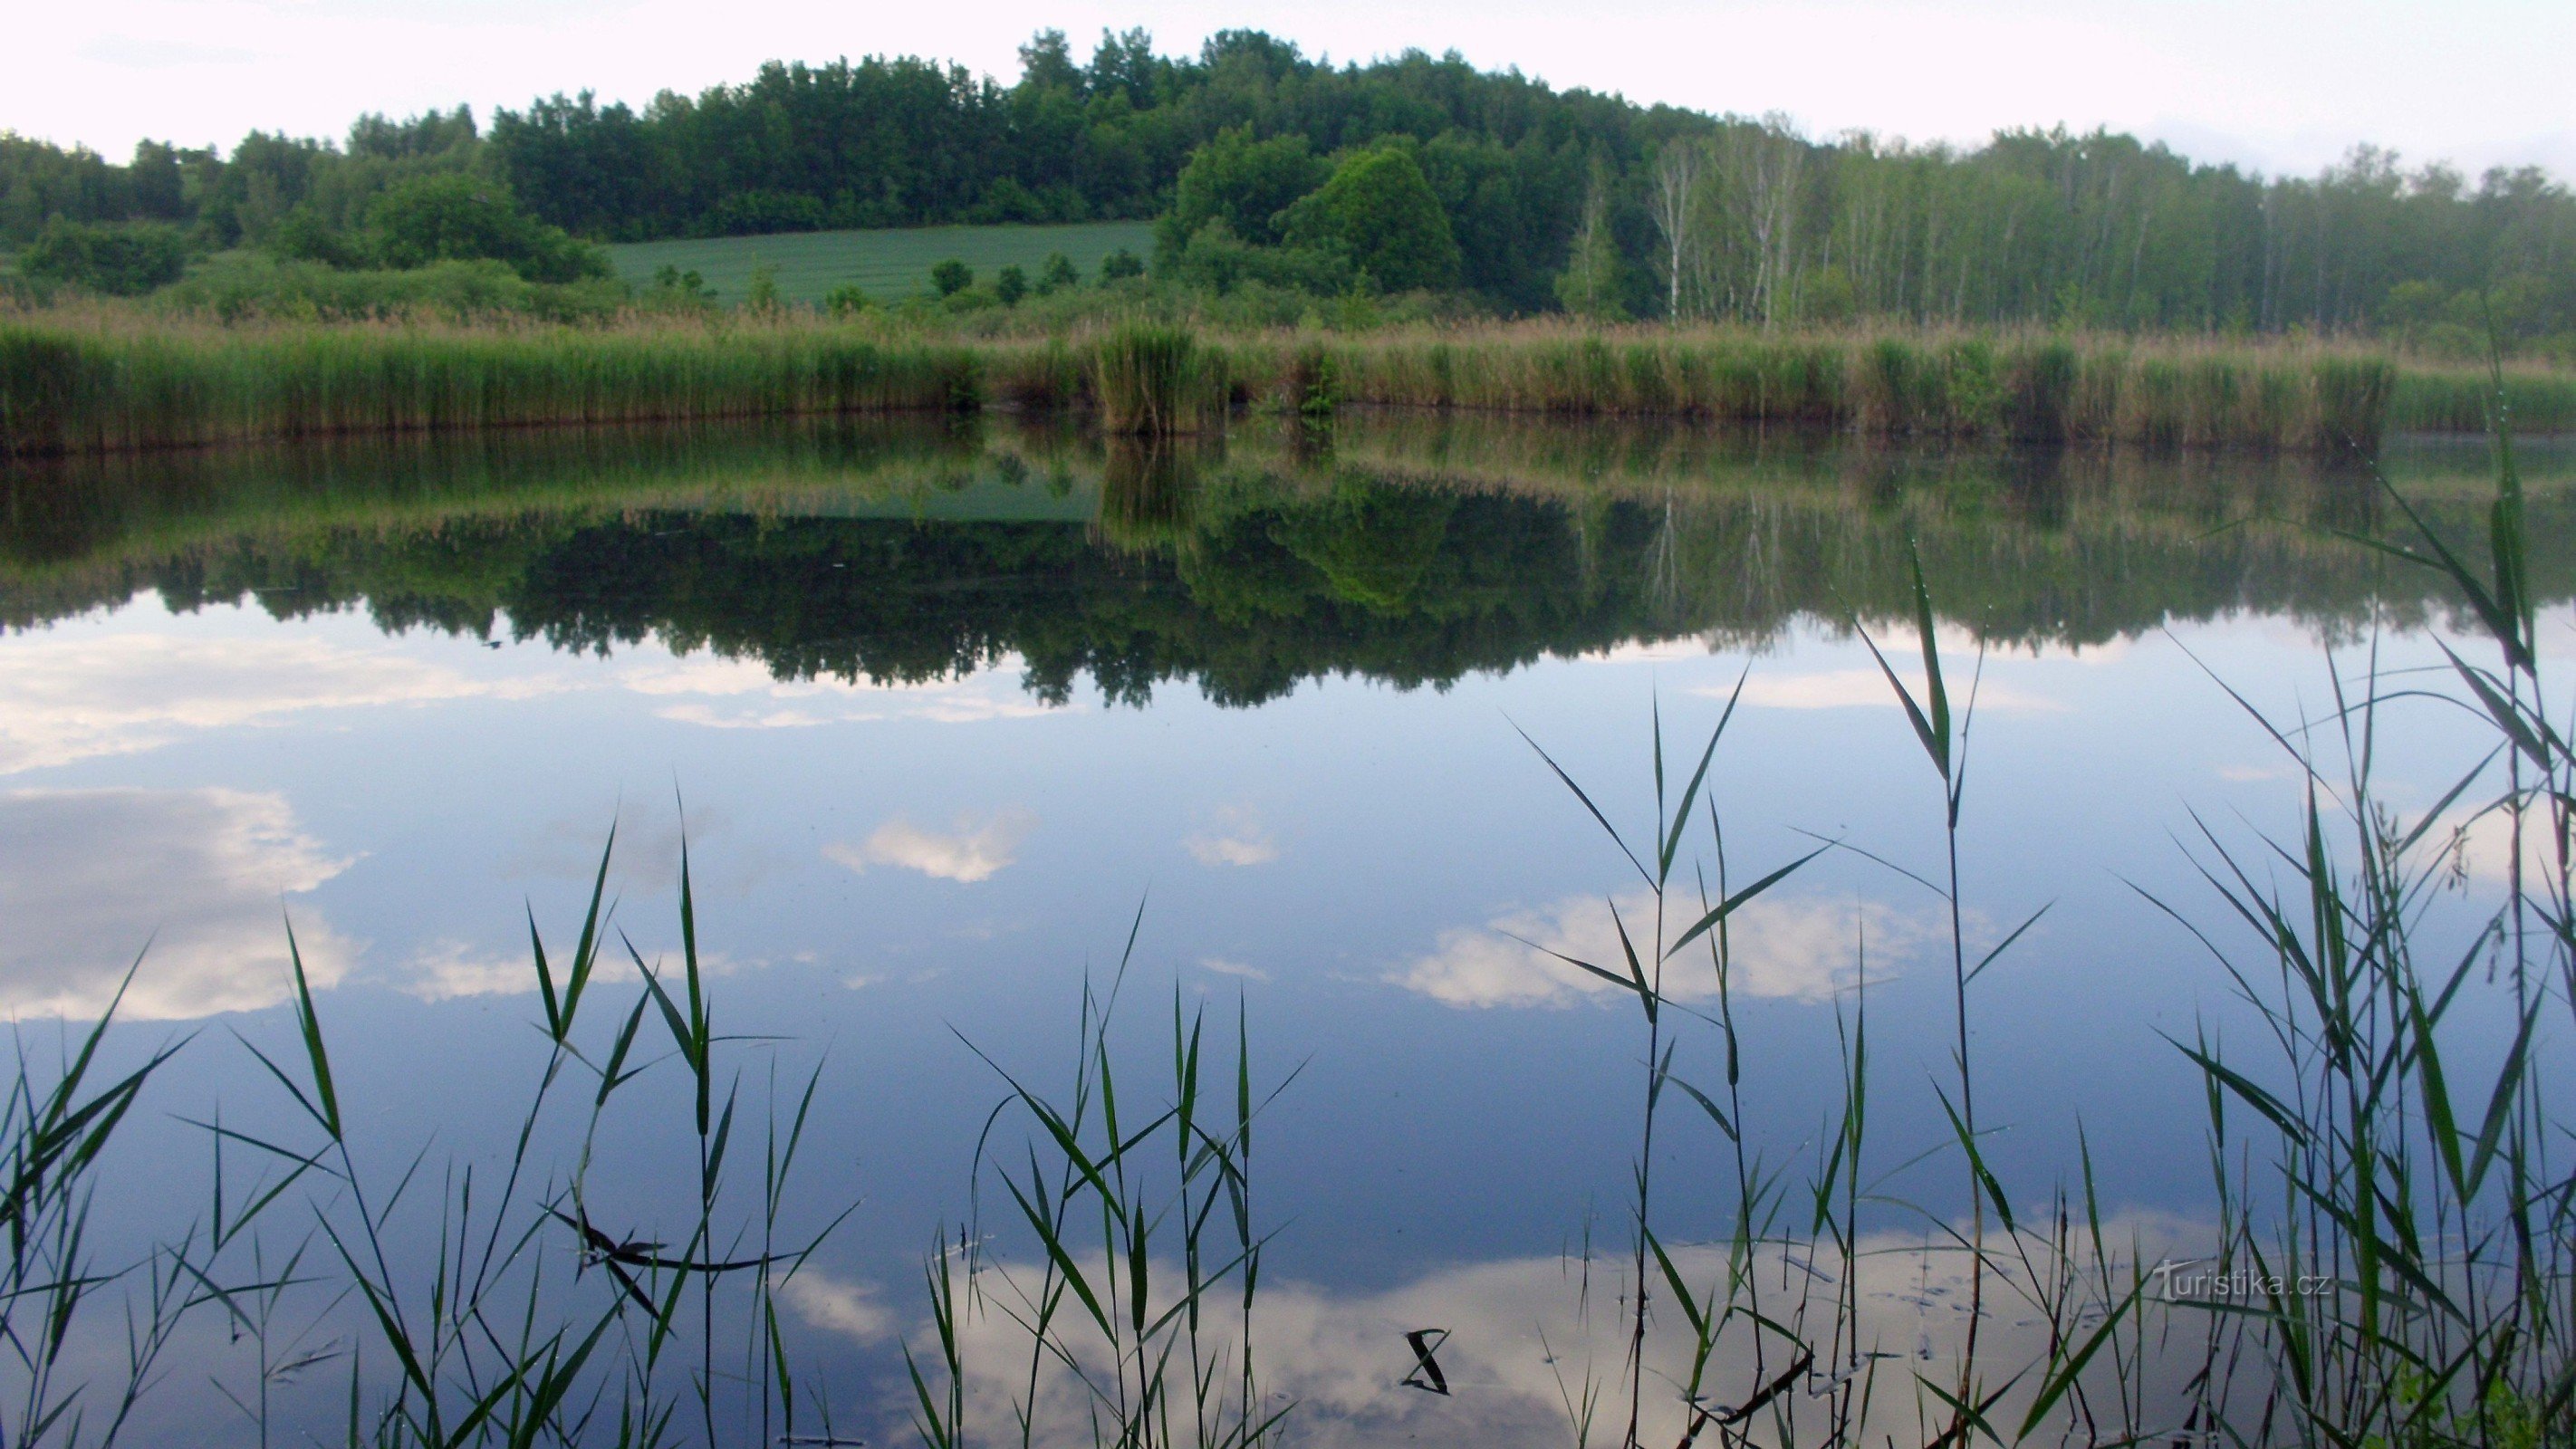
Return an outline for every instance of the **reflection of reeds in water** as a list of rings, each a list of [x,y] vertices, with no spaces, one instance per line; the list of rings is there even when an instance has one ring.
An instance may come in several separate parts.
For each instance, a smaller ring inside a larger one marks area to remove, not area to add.
[[[1201,500],[1200,478],[1203,468],[1221,459],[1222,453],[1212,445],[1168,439],[1111,436],[1106,441],[1101,477],[1098,525],[1101,536],[1118,547],[1135,552],[1168,551],[1191,533],[1196,524]]]

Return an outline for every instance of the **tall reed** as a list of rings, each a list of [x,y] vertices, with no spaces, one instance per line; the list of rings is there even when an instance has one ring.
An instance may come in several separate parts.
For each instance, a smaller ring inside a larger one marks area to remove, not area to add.
[[[1093,374],[1102,430],[1114,434],[1161,436],[1199,432],[1221,424],[1228,401],[1223,358],[1207,349],[1193,331],[1183,325],[1138,320],[1101,335],[1094,345]]]
[[[131,450],[274,438],[478,429],[529,425],[972,407],[980,396],[981,359],[966,348],[926,339],[887,340],[850,329],[788,323],[601,328],[402,325],[212,327],[188,324],[146,328],[108,320],[71,325],[0,317],[0,455]]]
[[[0,314],[0,454],[45,455],[341,434],[840,412],[1094,405],[1109,432],[1180,433],[1214,428],[1233,403],[1263,396],[1314,414],[1345,404],[1580,415],[1659,416],[1848,427],[1871,433],[2339,451],[2374,444],[2386,430],[2474,426],[2478,381],[2349,346],[2004,333],[1776,333],[1716,328],[1583,330],[1549,323],[1354,333],[1276,332],[1213,337],[1184,322],[1136,320],[1089,338],[955,337],[883,323],[849,324],[790,314],[722,320],[632,318],[599,326],[434,322],[216,324],[103,311]],[[2576,377],[2526,367],[2508,379],[2526,426],[2576,427]]]
[[[1254,1353],[1255,1309],[1269,1234],[1254,1227],[1253,1124],[1280,1088],[1255,1095],[1246,1008],[1238,1003],[1230,1071],[1211,1048],[1204,1009],[1186,1010],[1176,987],[1172,1004],[1168,1088],[1159,1110],[1139,1113],[1131,1078],[1111,1034],[1142,911],[1105,993],[1086,976],[1080,1004],[1075,1070],[1068,1094],[1046,1096],[987,1056],[1009,1091],[977,1143],[975,1203],[988,1182],[998,1182],[1012,1210],[1006,1216],[1019,1241],[1036,1250],[1034,1265],[986,1255],[984,1224],[970,1218],[957,1243],[941,1242],[925,1270],[938,1357],[926,1371],[909,1347],[904,1352],[915,1400],[914,1424],[927,1449],[978,1442],[969,1432],[969,1406],[984,1402],[968,1385],[981,1378],[1008,1402],[1009,1430],[1024,1448],[1082,1439],[1119,1449],[1252,1449],[1274,1438],[1291,1405],[1278,1403],[1263,1388]],[[977,1320],[1018,1339],[1019,1362],[1008,1367],[976,1361],[965,1344],[968,1325]],[[1023,1169],[995,1134],[1009,1117],[1031,1129]],[[1120,1081],[1130,1082],[1123,1122]]]

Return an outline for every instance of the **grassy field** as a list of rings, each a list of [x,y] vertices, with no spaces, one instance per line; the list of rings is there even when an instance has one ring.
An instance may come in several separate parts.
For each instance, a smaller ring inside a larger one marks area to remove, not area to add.
[[[1151,222],[1133,221],[1054,225],[996,225],[836,231],[614,245],[607,249],[621,277],[642,286],[664,265],[698,271],[723,303],[738,303],[747,292],[754,267],[764,263],[774,266],[781,295],[789,302],[818,303],[834,288],[854,280],[881,300],[930,291],[930,268],[948,258],[962,260],[986,281],[1002,266],[1018,263],[1034,279],[1049,253],[1063,252],[1091,282],[1102,259],[1122,247],[1144,257],[1151,247]]]

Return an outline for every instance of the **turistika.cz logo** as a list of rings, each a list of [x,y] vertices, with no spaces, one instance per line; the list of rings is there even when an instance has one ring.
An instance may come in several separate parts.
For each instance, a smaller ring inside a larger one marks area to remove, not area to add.
[[[2242,1267],[2222,1273],[2209,1268],[2189,1272],[2195,1265],[2216,1263],[2211,1259],[2166,1260],[2155,1266],[2150,1272],[2164,1301],[2213,1300],[2249,1300],[2315,1296],[2330,1291],[2336,1283],[2332,1274],[2270,1275]]]

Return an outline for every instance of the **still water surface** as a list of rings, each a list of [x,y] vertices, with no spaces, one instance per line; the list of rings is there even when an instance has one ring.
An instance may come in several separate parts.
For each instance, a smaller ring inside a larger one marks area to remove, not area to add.
[[[1938,784],[1852,621],[1914,659],[1905,540],[1918,538],[1953,688],[1982,666],[1963,839],[1971,948],[2055,905],[1979,984],[1979,1088],[1997,1173],[2033,1196],[2067,1180],[2081,1123],[2106,1205],[2131,1222],[2189,1223],[2207,1211],[2200,1078],[2162,1037],[2235,1020],[2223,975],[2141,892],[2209,909],[2179,843],[2206,825],[2233,844],[2294,824],[2297,774],[2219,681],[2286,719],[2330,709],[2333,671],[2425,666],[2451,606],[2429,583],[2334,536],[2384,521],[2365,477],[2284,459],[1883,451],[1835,439],[1362,420],[1325,439],[1242,429],[1224,445],[1145,455],[1054,432],[928,426],[591,433],[194,455],[9,473],[0,548],[0,1006],[21,1020],[95,1015],[139,951],[120,1051],[194,1032],[126,1144],[114,1228],[139,1240],[194,1212],[205,1135],[181,1116],[283,1124],[281,1100],[234,1038],[286,1045],[289,917],[340,1059],[340,1092],[387,1162],[500,1151],[541,1057],[526,913],[566,952],[612,822],[617,921],[647,961],[671,957],[684,832],[720,1030],[744,1036],[751,1089],[822,1066],[802,1189],[817,1217],[860,1203],[810,1268],[794,1327],[844,1419],[890,1431],[926,1241],[965,1212],[972,1151],[1004,1084],[976,1053],[1050,1084],[1067,1076],[1083,978],[1106,983],[1141,918],[1120,1011],[1149,1060],[1178,998],[1248,1015],[1258,1074],[1293,1081],[1264,1119],[1260,1176],[1289,1382],[1313,1420],[1444,1439],[1563,1435],[1535,1328],[1568,1314],[1566,1254],[1623,1240],[1640,1047],[1633,999],[1546,954],[1610,960],[1638,879],[1526,741],[1536,741],[1623,826],[1653,817],[1652,720],[1692,755],[1743,681],[1711,778],[1736,879],[1846,841],[1771,891],[1735,927],[1748,1120],[1776,1158],[1803,1162],[1838,1091],[1837,1020],[1867,998],[1884,1165],[1941,1143],[1951,1021],[1946,915],[1918,883],[1940,860]],[[2549,655],[2575,658],[2576,449],[2528,456]],[[2389,797],[2426,806],[2485,749],[2431,709],[2398,710],[2379,748]],[[2481,443],[2397,442],[2388,471],[2448,529],[2472,529],[2487,481]],[[1666,1138],[1660,1212],[1675,1243],[1725,1229],[1718,1139],[1703,1120]],[[644,1148],[604,1158],[590,1194],[651,1229],[679,1161]],[[1404,1329],[1452,1326],[1455,1400],[1406,1393]],[[203,1428],[225,1348],[209,1338],[154,1411]],[[1956,1212],[1954,1171],[1925,1168],[1887,1190]],[[2471,841],[2457,912],[2503,867],[2495,842]],[[1684,1033],[1676,1073],[1713,1071],[1712,1039]],[[1889,1205],[1876,1228],[1920,1236],[1925,1219]]]

